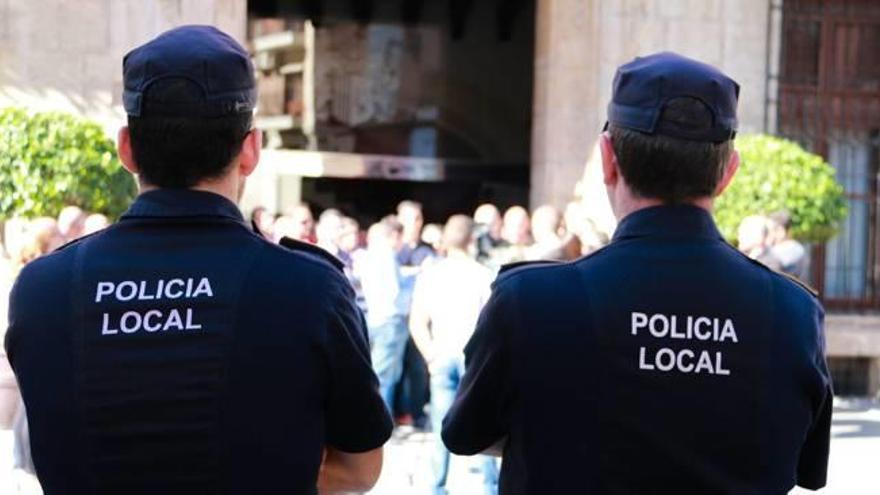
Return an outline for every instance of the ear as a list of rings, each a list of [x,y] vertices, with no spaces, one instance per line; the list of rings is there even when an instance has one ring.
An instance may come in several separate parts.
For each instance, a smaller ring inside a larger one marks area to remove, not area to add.
[[[118,155],[125,169],[133,175],[137,176],[139,173],[139,169],[133,157],[131,145],[129,128],[124,126],[119,129],[117,140],[117,147]]]
[[[738,152],[733,150],[730,157],[721,180],[716,187],[715,194],[716,197],[721,194],[728,186],[731,182],[739,167],[740,159]]]
[[[242,177],[246,177],[252,174],[256,168],[260,158],[260,151],[262,147],[262,134],[260,130],[255,128],[251,130],[245,138],[242,147],[239,158],[239,172]]]
[[[599,137],[599,144],[602,161],[603,179],[605,186],[615,186],[620,178],[619,169],[610,134],[606,132],[602,132]]]

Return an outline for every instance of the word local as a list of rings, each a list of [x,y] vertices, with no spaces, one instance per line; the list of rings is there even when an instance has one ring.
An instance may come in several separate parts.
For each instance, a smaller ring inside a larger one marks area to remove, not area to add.
[[[206,276],[199,279],[190,278],[184,279],[178,278],[153,282],[142,281],[98,282],[95,293],[95,303],[101,303],[108,299],[118,302],[185,299],[210,298],[214,295],[210,281]],[[102,314],[101,335],[130,334],[143,330],[149,333],[172,330],[198,330],[202,328],[201,324],[195,322],[193,308],[151,309],[144,311],[126,311],[117,319],[112,319],[109,311]]]
[[[660,339],[674,339],[739,343],[732,319],[687,316],[683,321],[684,325],[680,328],[678,316],[658,314],[650,315],[638,312],[631,312],[631,334],[636,337],[641,333]],[[687,348],[678,350],[662,347],[649,358],[649,350],[642,345],[639,349],[639,370],[656,370],[664,372],[675,371],[685,373],[723,375],[730,375],[730,370],[723,367],[723,353],[719,351],[712,354],[707,350],[695,351]]]

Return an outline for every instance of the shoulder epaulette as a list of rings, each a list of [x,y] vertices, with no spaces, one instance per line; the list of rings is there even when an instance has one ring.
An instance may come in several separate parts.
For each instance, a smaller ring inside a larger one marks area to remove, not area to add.
[[[548,260],[535,260],[514,262],[502,265],[499,270],[498,275],[504,274],[506,272],[510,272],[519,268],[533,266],[558,265],[570,263],[575,263],[592,257],[602,252],[607,248],[611,246],[611,244],[607,244],[586,255],[570,261]]]
[[[767,269],[780,275],[784,277],[798,285],[811,294],[815,297],[819,298],[819,292],[809,284],[794,276],[786,272],[767,267]]]
[[[752,263],[770,272],[784,277],[804,289],[814,297],[819,298],[819,292],[807,283],[800,279],[786,272],[769,267],[764,263],[749,256],[727,243],[728,247]]]
[[[551,260],[532,260],[530,261],[522,261],[514,262],[502,265],[499,270],[498,275],[504,274],[520,268],[562,264],[562,262]]]
[[[105,229],[100,230],[77,238],[69,241],[56,248],[53,252],[61,251],[62,250],[86,240],[98,234],[102,233]]]
[[[341,272],[344,272],[345,265],[336,257],[322,248],[315,245],[300,241],[287,237],[283,237],[279,243],[282,246],[293,251],[302,252],[320,259],[329,263]]]
[[[251,228],[253,232],[257,235],[261,237],[266,238],[265,234],[262,231],[259,227],[256,221],[252,220],[251,221]]]

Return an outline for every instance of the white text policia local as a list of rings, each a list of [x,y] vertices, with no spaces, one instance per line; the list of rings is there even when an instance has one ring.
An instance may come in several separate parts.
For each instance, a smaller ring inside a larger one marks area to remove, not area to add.
[[[199,279],[191,278],[177,278],[152,282],[143,281],[99,282],[96,287],[95,303],[100,303],[106,299],[111,299],[117,302],[188,299],[196,299],[202,297],[210,298],[214,295],[209,278],[203,277]],[[202,325],[194,321],[193,309],[190,307],[166,309],[151,309],[143,311],[126,311],[116,320],[111,321],[111,313],[103,312],[101,335],[132,334],[142,330],[149,332],[176,330],[200,330]]]
[[[637,312],[631,312],[631,335],[636,336],[646,333],[656,339],[671,339],[739,343],[732,319],[713,318],[702,316],[687,316],[680,319],[677,315],[649,314]],[[697,351],[685,348],[677,350],[666,347],[661,348],[652,354],[643,345],[639,350],[639,370],[656,370],[664,372],[674,371],[698,374],[730,375],[730,370],[723,367],[723,352],[717,351],[713,355],[707,350]],[[684,323],[680,328],[678,323]]]

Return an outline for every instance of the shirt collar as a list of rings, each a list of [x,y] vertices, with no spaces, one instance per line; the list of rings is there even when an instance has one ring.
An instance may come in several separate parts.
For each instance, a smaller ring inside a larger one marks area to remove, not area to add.
[[[214,193],[189,189],[168,189],[162,188],[141,193],[122,216],[121,220],[137,218],[173,218],[196,217],[212,217],[229,219],[246,225],[243,217],[237,206],[225,197]]]
[[[710,213],[705,209],[691,205],[662,205],[642,209],[627,215],[618,225],[613,237],[613,241],[617,241],[630,238],[651,236],[656,237],[692,237],[708,239],[723,239]]]

